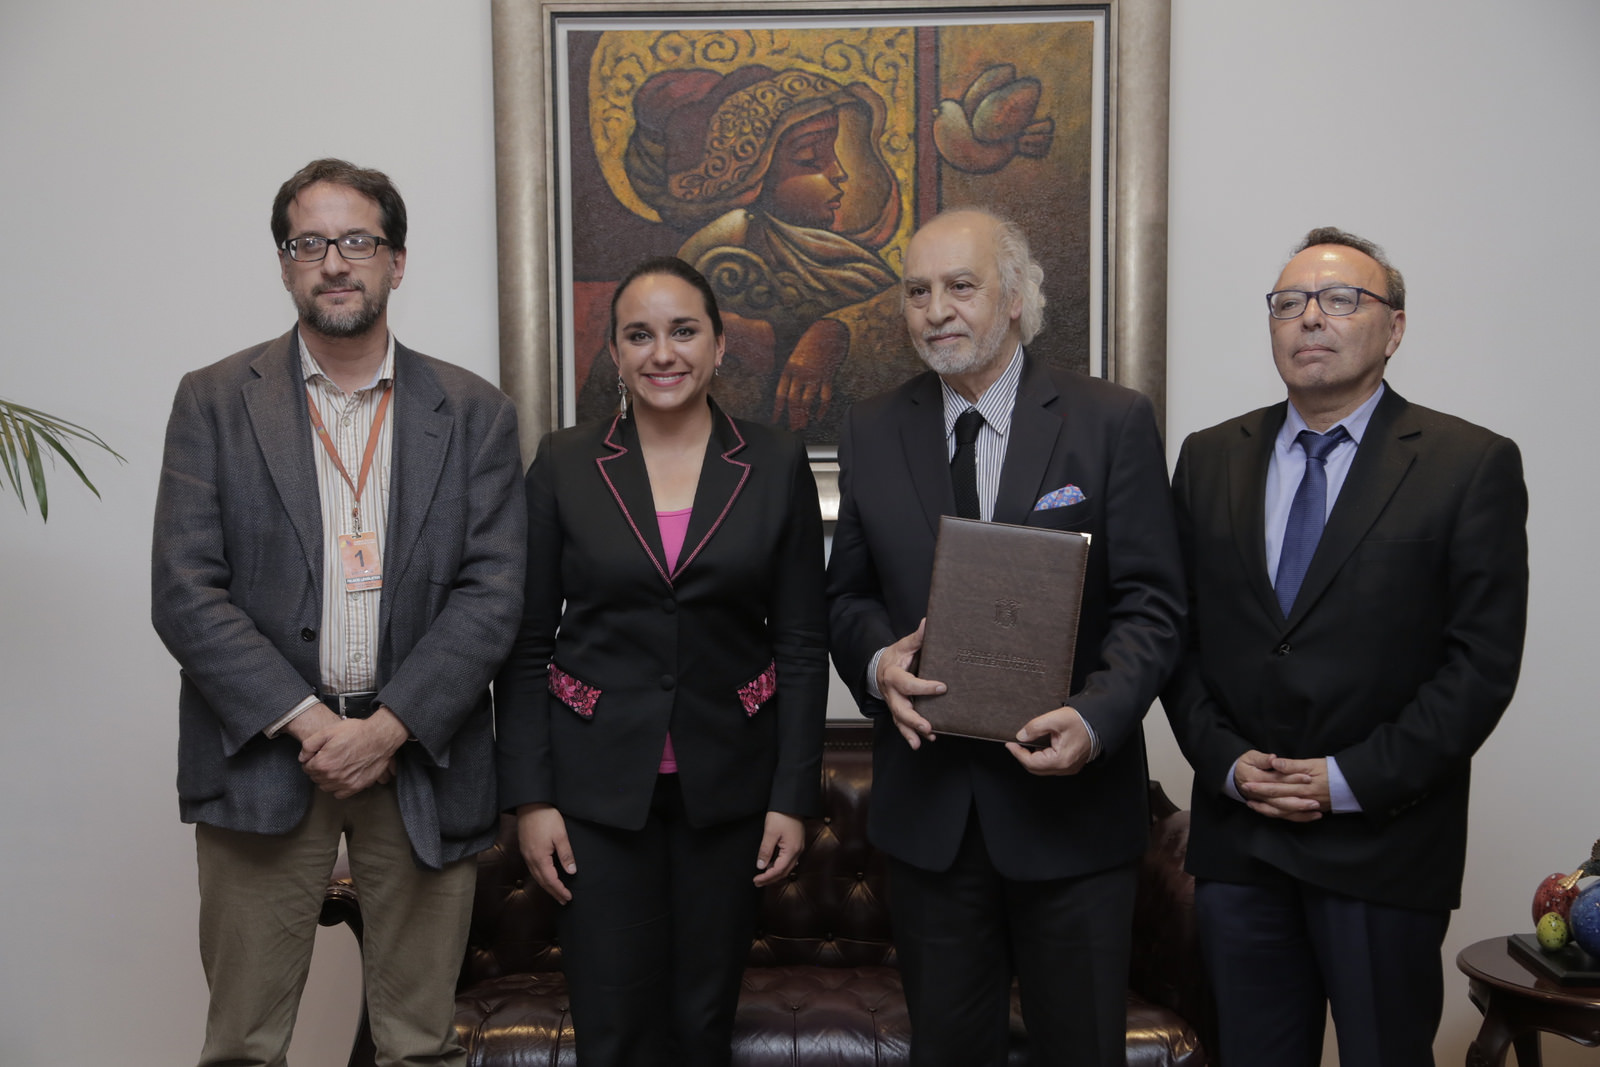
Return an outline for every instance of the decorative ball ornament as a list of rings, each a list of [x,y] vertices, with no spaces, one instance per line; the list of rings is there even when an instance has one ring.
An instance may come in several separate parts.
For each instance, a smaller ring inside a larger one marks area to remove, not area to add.
[[[1553,911],[1543,915],[1536,926],[1536,937],[1542,949],[1548,952],[1557,952],[1570,941],[1570,931],[1566,920],[1558,913]]]
[[[1590,884],[1582,890],[1571,906],[1569,926],[1573,940],[1590,955],[1600,958],[1600,880]]]

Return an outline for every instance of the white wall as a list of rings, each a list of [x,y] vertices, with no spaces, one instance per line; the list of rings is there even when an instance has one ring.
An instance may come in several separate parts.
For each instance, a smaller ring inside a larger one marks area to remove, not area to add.
[[[1388,378],[1406,398],[1483,423],[1520,442],[1530,491],[1531,590],[1528,640],[1519,695],[1476,761],[1465,897],[1446,942],[1447,1010],[1436,1050],[1440,1064],[1460,1063],[1479,1022],[1453,957],[1473,941],[1528,927],[1532,889],[1547,872],[1575,867],[1600,831],[1590,802],[1591,762],[1600,733],[1590,707],[1596,588],[1593,467],[1582,450],[1600,377],[1592,319],[1600,228],[1591,207],[1600,159],[1600,78],[1591,53],[1600,36],[1600,6],[1586,0],[1322,3],[1242,0],[1222,4],[1175,0],[1173,28],[1169,304],[1169,451],[1174,457],[1183,435],[1283,396],[1269,356],[1263,301],[1294,241],[1313,225],[1336,224],[1381,242],[1408,279],[1408,330]],[[1147,727],[1161,777],[1177,777],[1165,723],[1152,716]],[[1547,1037],[1548,1064],[1590,1062],[1572,1044]]]
[[[493,377],[497,358],[488,6],[418,0],[244,3],[5,0],[0,6],[0,313],[7,339],[0,393],[94,426],[129,459],[126,467],[91,456],[99,503],[58,474],[49,526],[0,499],[0,686],[7,760],[0,787],[0,1063],[25,1067],[102,1063],[166,1065],[192,1059],[203,1031],[204,985],[195,953],[192,833],[178,823],[173,792],[176,671],[147,624],[148,533],[165,415],[179,374],[287,328],[292,311],[278,281],[265,223],[275,186],[305,160],[330,152],[385,168],[400,184],[414,215],[406,281],[391,307],[399,337]],[[1259,303],[1293,241],[1311,225],[1334,222],[1383,242],[1410,279],[1410,329],[1390,379],[1409,398],[1489,424],[1522,443],[1532,496],[1533,615],[1520,697],[1478,759],[1467,889],[1446,950],[1523,926],[1533,883],[1581,858],[1600,826],[1580,812],[1596,732],[1586,705],[1595,580],[1590,469],[1579,438],[1599,379],[1590,310],[1599,233],[1588,203],[1600,162],[1594,114],[1600,82],[1589,53],[1600,38],[1600,9],[1587,0],[1308,3],[1298,0],[1174,3],[1169,430],[1174,453],[1183,434],[1279,397]],[[347,935],[324,936],[297,1039],[295,1063],[317,1067],[344,1062],[359,984]],[[1477,1021],[1452,965],[1439,1062],[1459,1062]],[[1153,772],[1183,798],[1189,775],[1158,714],[1149,721]],[[1573,1047],[1549,1040],[1548,1063],[1578,1064]]]
[[[129,460],[126,467],[92,457],[88,469],[106,497],[98,503],[57,471],[49,525],[0,498],[0,653],[6,758],[0,796],[0,1063],[13,1067],[192,1064],[202,1037],[206,999],[196,948],[193,831],[179,823],[174,790],[177,670],[148,625],[149,533],[165,418],[180,374],[283,331],[294,321],[271,247],[267,216],[278,184],[310,158],[337,153],[392,173],[413,210],[407,278],[390,306],[397,337],[493,378],[498,376],[490,30],[487,4],[251,2],[0,2],[0,318],[6,337],[0,393],[95,427]],[[360,985],[348,933],[325,931],[294,1062],[319,1067],[345,1062]]]

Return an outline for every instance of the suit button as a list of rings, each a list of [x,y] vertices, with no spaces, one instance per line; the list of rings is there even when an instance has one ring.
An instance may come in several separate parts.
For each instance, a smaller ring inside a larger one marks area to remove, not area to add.
[[[1275,650],[1275,654],[1279,656],[1287,656],[1292,650],[1292,646],[1287,642],[1282,644]]]
[[[316,641],[317,635],[316,630],[309,628],[303,628],[300,634],[302,641],[309,642]]]
[[[676,681],[674,676],[670,674],[665,674],[661,676],[661,687],[665,690],[669,691],[675,688]]]
[[[676,609],[676,602],[671,598],[664,598],[661,604],[662,609],[665,613],[670,615],[675,613]]]

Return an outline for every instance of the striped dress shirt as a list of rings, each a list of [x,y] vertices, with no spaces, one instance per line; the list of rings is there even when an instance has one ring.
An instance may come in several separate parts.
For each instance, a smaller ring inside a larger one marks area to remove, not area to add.
[[[352,693],[375,690],[381,588],[347,593],[337,537],[355,532],[353,513],[357,500],[312,427],[311,446],[318,481],[323,539],[323,596],[321,625],[318,632],[321,691],[329,693]],[[301,339],[300,349],[302,374],[330,438],[352,479],[359,479],[361,462],[384,389],[394,378],[394,339],[391,333],[384,361],[372,383],[347,395],[322,370]],[[380,563],[386,563],[386,532],[391,476],[394,409],[392,400],[377,430],[380,436],[359,505],[361,532],[376,531]],[[266,735],[275,736],[296,716],[317,702],[313,693],[269,727]]]
[[[1009,435],[1009,430],[1023,363],[1022,350],[1019,346],[1004,372],[979,397],[976,404],[971,403],[941,377],[941,384],[948,460],[953,460],[956,447],[954,430],[957,419],[967,410],[975,407],[983,418],[975,444],[976,476],[981,520],[992,521]]]
[[[1009,431],[1023,364],[1023,349],[1019,345],[1006,369],[979,397],[974,405],[941,378],[948,457],[953,461],[956,444],[954,430],[957,419],[968,409],[976,408],[983,418],[975,445],[977,484],[981,520],[992,521],[1009,438]],[[1085,720],[1084,725],[1090,744],[1091,758],[1099,755],[1101,748],[1097,735]],[[876,689],[876,672],[881,650],[871,663],[869,692]]]
[[[1005,371],[980,396],[975,406],[940,378],[948,461],[953,459],[956,446],[954,431],[956,420],[969,408],[976,407],[983,418],[975,445],[976,475],[981,520],[992,521],[1009,435],[1010,424],[1023,363],[1022,349],[1019,345]],[[866,686],[870,695],[880,700],[884,697],[877,683],[877,670],[886,648],[878,651],[868,664]]]

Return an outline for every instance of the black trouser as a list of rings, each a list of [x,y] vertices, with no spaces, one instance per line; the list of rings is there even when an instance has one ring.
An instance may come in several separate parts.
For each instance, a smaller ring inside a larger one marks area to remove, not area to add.
[[[660,774],[645,827],[638,831],[627,831],[570,818],[565,821],[578,873],[564,878],[574,897],[561,911],[560,931],[579,1060],[582,1067],[710,1067],[729,1063],[732,1029],[743,970],[751,948],[759,894],[752,882],[765,819],[764,813],[700,829],[687,823],[677,775]]]
[[[1137,883],[1137,863],[1080,877],[1035,881],[1007,879],[993,868],[975,812],[970,817],[957,857],[949,870],[934,873],[891,860],[890,906],[912,1027],[912,1063],[920,1067],[1002,1067],[1006,1063],[1012,975],[1016,974],[1032,1065],[1123,1067],[1126,1057],[1126,1008],[1132,920]]]
[[[1433,1067],[1432,1045],[1443,1010],[1442,944],[1449,921],[1449,911],[1418,911],[1381,905],[1322,890],[1282,875],[1269,884],[1246,885],[1204,880],[1196,883],[1196,909],[1202,948],[1218,1005],[1221,1059],[1230,1067],[1315,1067],[1321,1063],[1325,1020],[1331,1004],[1341,1064],[1365,1067]]]

